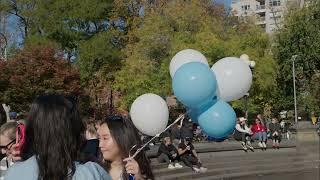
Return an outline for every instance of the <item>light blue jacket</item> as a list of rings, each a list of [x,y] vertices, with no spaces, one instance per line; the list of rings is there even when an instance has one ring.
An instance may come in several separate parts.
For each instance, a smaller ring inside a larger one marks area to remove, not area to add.
[[[35,156],[33,156],[27,160],[22,162],[18,162],[8,169],[5,179],[6,180],[38,180],[38,165]],[[81,164],[77,162],[75,163],[76,167],[76,170],[72,178],[72,180],[111,180],[111,178],[107,173],[101,166],[96,163],[92,162],[88,162],[84,164]]]

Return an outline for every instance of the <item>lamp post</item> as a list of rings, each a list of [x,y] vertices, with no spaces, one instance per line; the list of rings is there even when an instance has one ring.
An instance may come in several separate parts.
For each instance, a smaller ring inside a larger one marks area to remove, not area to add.
[[[247,120],[248,116],[248,103],[249,93],[246,93],[244,96],[244,105],[245,117]]]
[[[240,57],[240,59],[244,61],[244,62],[248,64],[252,72],[253,75],[253,70],[256,64],[256,62],[255,61],[251,61],[249,60],[249,56],[245,54],[242,54]],[[245,117],[247,120],[248,116],[248,107],[249,93],[246,93],[244,96],[244,105]]]
[[[297,55],[293,55],[291,58],[292,62],[292,67],[293,81],[294,97],[294,101],[295,121],[296,125],[298,123],[297,112],[297,107],[296,92],[295,77],[295,61],[297,57]]]

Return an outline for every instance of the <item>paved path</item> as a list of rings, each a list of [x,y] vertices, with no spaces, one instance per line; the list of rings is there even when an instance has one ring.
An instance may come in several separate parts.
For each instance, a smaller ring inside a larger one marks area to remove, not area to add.
[[[181,169],[169,170],[166,164],[159,164],[154,157],[151,160],[153,169],[156,179],[165,180],[186,180],[190,179],[207,180],[213,180],[217,179],[222,180],[230,179],[249,180],[270,180],[268,179],[275,180],[320,180],[319,169],[320,164],[319,151],[319,144],[311,144],[309,150],[306,152],[302,152],[296,149],[295,143],[289,142],[283,142],[284,147],[278,150],[270,149],[266,151],[262,151],[256,148],[255,152],[243,152],[245,151],[235,149],[239,144],[235,142],[215,143],[209,143],[195,144],[196,148],[204,150],[208,150],[208,148],[216,149],[216,151],[202,151],[199,155],[203,163],[208,169],[208,173],[199,174],[192,172],[190,168],[185,167]],[[229,148],[229,150],[221,150],[223,146],[225,149]],[[220,144],[220,148],[215,147]]]

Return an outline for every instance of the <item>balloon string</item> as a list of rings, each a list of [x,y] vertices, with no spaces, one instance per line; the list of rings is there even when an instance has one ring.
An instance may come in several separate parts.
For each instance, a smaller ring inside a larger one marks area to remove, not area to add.
[[[161,132],[157,134],[147,142],[133,154],[133,156],[130,156],[130,153],[129,156],[131,158],[135,158],[137,154],[138,154],[150,143],[156,138],[160,136],[163,133],[173,126],[175,124],[181,120],[181,121],[183,120],[185,116],[189,111],[185,112],[187,113],[181,115],[172,123],[165,129]]]

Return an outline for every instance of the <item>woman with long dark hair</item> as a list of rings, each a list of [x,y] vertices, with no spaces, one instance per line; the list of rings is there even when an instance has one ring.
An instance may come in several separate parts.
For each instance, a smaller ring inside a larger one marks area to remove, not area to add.
[[[99,145],[101,151],[106,164],[107,169],[112,179],[116,180],[120,180],[129,179],[129,174],[133,175],[135,180],[146,179],[155,179],[151,170],[150,164],[146,156],[144,151],[140,152],[134,159],[128,161],[124,161],[130,154],[134,153],[133,149],[137,150],[131,147],[141,147],[141,141],[137,130],[130,119],[120,116],[109,116],[102,122],[98,130],[100,144]]]
[[[7,122],[6,112],[5,111],[1,103],[0,104],[0,126]]]
[[[263,150],[266,150],[267,148],[266,141],[267,143],[267,138],[266,127],[260,118],[256,118],[255,121],[255,122],[251,128],[251,130],[253,133],[253,137],[259,141],[258,143],[259,147]]]
[[[80,149],[84,141],[84,134],[85,128],[83,123],[80,118],[76,105],[71,99],[68,99],[60,95],[48,95],[46,96],[38,97],[33,103],[28,117],[26,129],[26,137],[22,155],[32,155],[30,156],[22,156],[27,160],[15,164],[14,166],[10,168],[5,179],[8,180],[24,179],[33,180],[83,180],[110,179],[110,178],[104,169],[96,163],[92,162],[86,162],[81,160]]]

